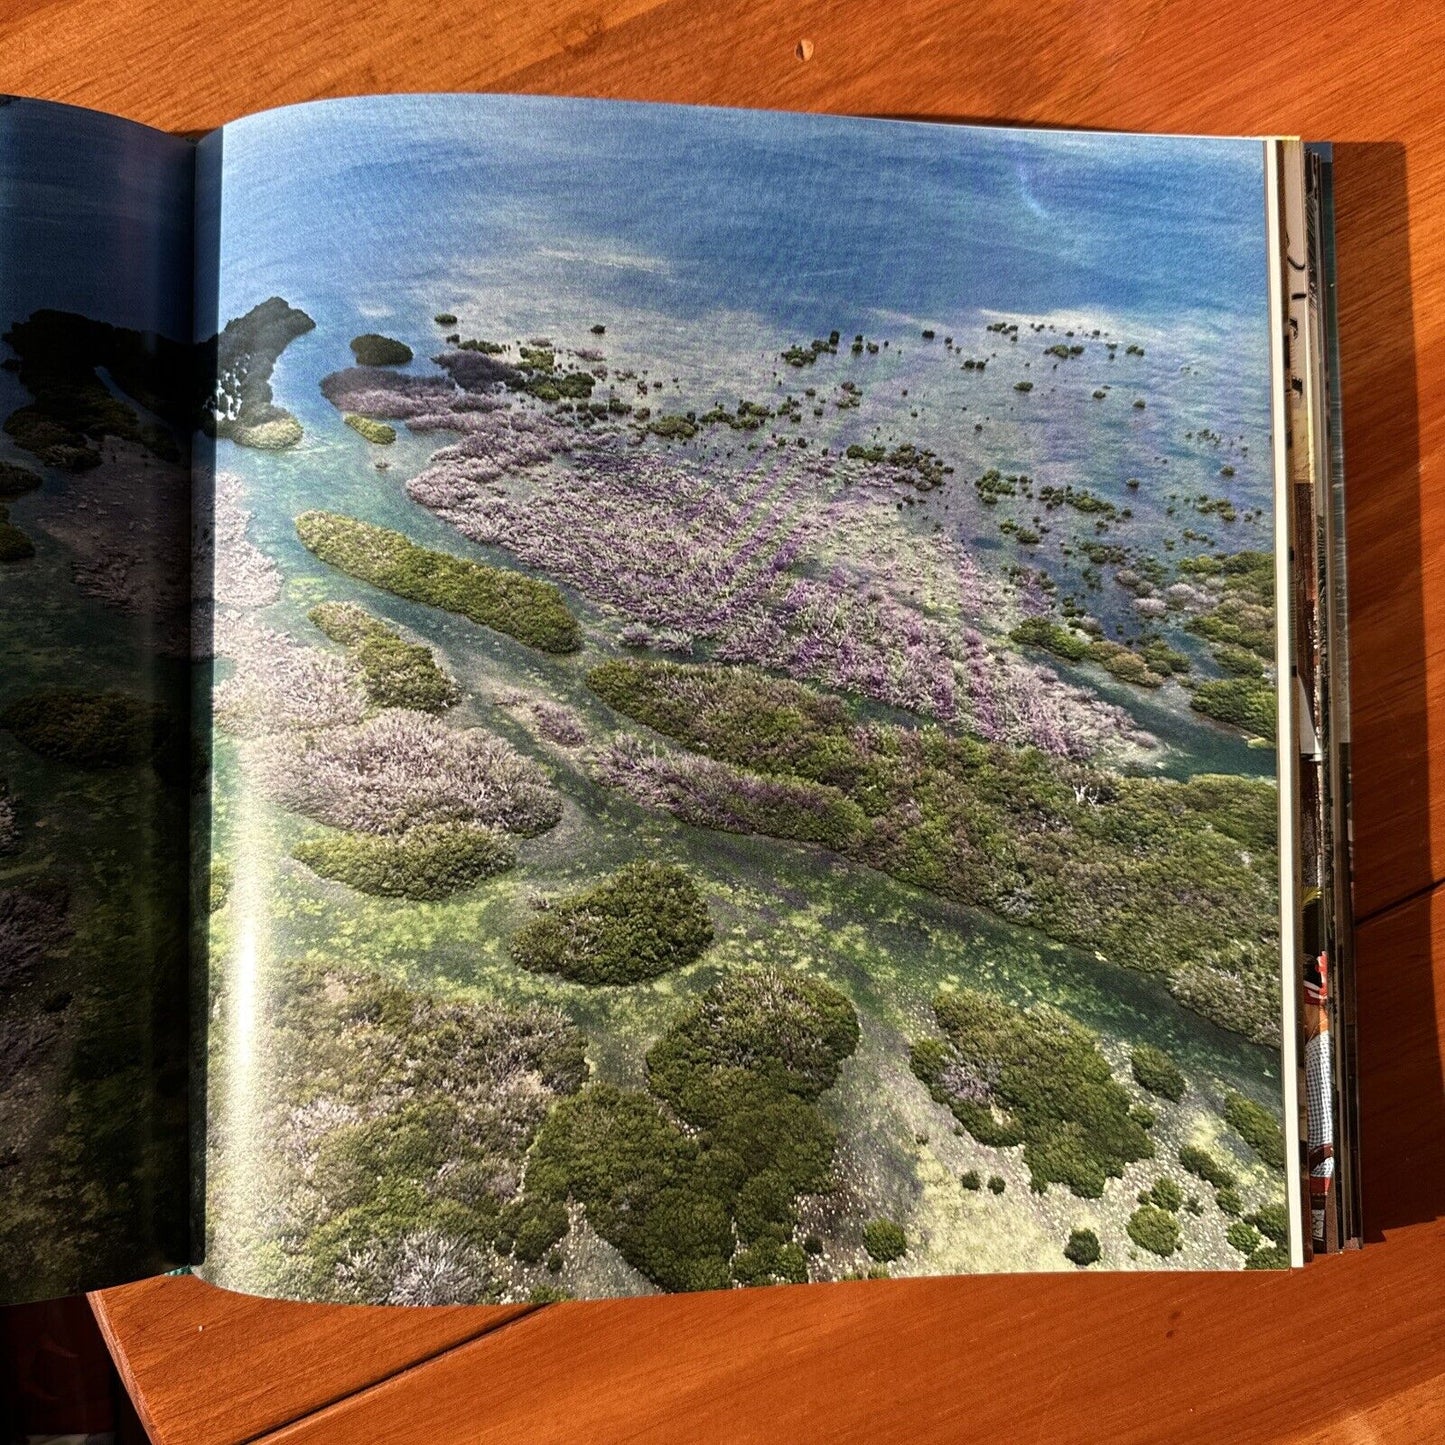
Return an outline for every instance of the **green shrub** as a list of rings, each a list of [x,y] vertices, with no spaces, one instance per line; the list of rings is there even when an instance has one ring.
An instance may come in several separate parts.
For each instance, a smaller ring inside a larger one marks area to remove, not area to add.
[[[344,413],[343,422],[358,433],[367,441],[374,444],[387,445],[394,442],[397,434],[395,428],[384,422],[353,413]]]
[[[1118,643],[1106,640],[1097,640],[1089,645],[1087,654],[1090,661],[1097,663],[1121,681],[1148,688],[1157,688],[1163,685],[1164,678],[1149,667],[1145,660],[1129,648]]]
[[[820,1236],[815,1233],[808,1233],[801,1244],[806,1255],[813,1256],[818,1256],[823,1253],[824,1245]]]
[[[1089,641],[1077,633],[1044,617],[1031,617],[1017,624],[1010,633],[1010,639],[1018,644],[1043,649],[1070,661],[1082,661],[1089,651]]]
[[[1183,1205],[1183,1192],[1175,1181],[1165,1176],[1159,1176],[1154,1182],[1150,1190],[1140,1196],[1140,1203],[1148,1203],[1172,1213],[1177,1213]]]
[[[683,1013],[647,1055],[648,1078],[655,1091],[685,1113],[687,1085],[701,1071],[742,1068],[755,1072],[802,1099],[813,1101],[836,1082],[843,1061],[854,1053],[860,1036],[857,1015],[849,999],[829,984],[802,974],[764,969],[742,969],[727,974],[704,998]]]
[[[580,647],[580,630],[556,585],[419,546],[397,532],[333,513],[312,510],[297,517],[296,526],[300,539],[319,559],[360,580],[404,598],[454,612],[548,653],[570,653]]]
[[[886,1219],[876,1219],[865,1224],[863,1231],[864,1246],[870,1257],[876,1261],[886,1263],[902,1257],[908,1249],[905,1232],[896,1222]]]
[[[0,724],[36,753],[81,769],[104,770],[135,764],[154,757],[173,735],[159,709],[137,697],[117,691],[93,693],[78,689],[57,687],[43,689],[21,697],[0,712]]]
[[[1267,1245],[1254,1252],[1245,1262],[1245,1269],[1260,1269],[1281,1270],[1290,1268],[1290,1259],[1287,1249],[1276,1245]]]
[[[1277,699],[1274,686],[1269,682],[1253,678],[1236,676],[1202,683],[1193,691],[1190,704],[1193,709],[1218,721],[1230,724],[1270,741],[1275,740],[1277,721]]]
[[[590,889],[557,902],[521,928],[510,943],[513,958],[530,971],[555,973],[572,981],[594,985],[635,983],[693,963],[713,941],[713,930],[706,904],[689,875],[676,865],[639,860]]]
[[[555,1200],[523,1196],[508,1203],[500,1212],[497,1227],[512,1239],[512,1252],[519,1261],[534,1264],[540,1262],[568,1232],[569,1222],[565,1205]]]
[[[1142,1128],[1147,1131],[1153,1129],[1157,1123],[1157,1116],[1154,1110],[1143,1104],[1135,1103],[1130,1105],[1129,1116]]]
[[[1243,1220],[1235,1220],[1228,1226],[1226,1237],[1229,1244],[1243,1255],[1248,1256],[1254,1253],[1261,1243],[1261,1237],[1257,1230]]]
[[[345,646],[350,660],[357,668],[371,704],[381,708],[399,708],[438,713],[458,702],[462,693],[455,681],[442,670],[429,646],[405,642],[399,633],[355,604],[331,602],[318,605],[307,615],[324,634]]]
[[[445,327],[455,325],[458,319],[456,315],[447,311],[443,311],[435,314],[434,321],[437,325]]]
[[[1244,1139],[1267,1166],[1283,1170],[1285,1163],[1285,1147],[1283,1131],[1274,1116],[1264,1107],[1236,1092],[1230,1091],[1225,1097],[1224,1118]]]
[[[1218,643],[1212,647],[1211,652],[1216,661],[1223,670],[1235,676],[1259,679],[1265,675],[1265,664],[1256,653],[1232,643]]]
[[[583,1205],[590,1224],[636,1268],[664,1289],[685,1290],[805,1280],[806,1252],[791,1238],[797,1224],[797,1196],[830,1188],[835,1134],[810,1100],[837,1074],[827,1060],[842,1033],[858,1037],[852,1006],[830,987],[767,970],[747,970],[724,978],[670,1028],[648,1054],[648,1082],[693,1132],[686,1131],[652,1096],[600,1084],[559,1105],[542,1127],[526,1172],[528,1193],[561,1202],[570,1197]],[[851,1031],[836,1016],[838,1003],[848,1010]]]
[[[689,440],[697,434],[698,425],[683,415],[666,414],[652,419],[645,424],[645,431],[668,440]]]
[[[806,1283],[808,1278],[806,1257],[803,1249],[795,1242],[784,1242],[764,1237],[736,1255],[732,1263],[732,1278],[738,1284],[751,1287],[779,1283]]]
[[[1236,1182],[1236,1175],[1228,1165],[1204,1149],[1193,1145],[1183,1145],[1178,1152],[1179,1163],[1186,1171],[1219,1189],[1233,1186]]]
[[[1247,1216],[1247,1222],[1256,1228],[1276,1245],[1286,1247],[1288,1243],[1289,1233],[1289,1221],[1287,1206],[1283,1202],[1269,1203]]]
[[[1086,1267],[1095,1263],[1101,1258],[1101,1249],[1096,1233],[1090,1229],[1074,1229],[1071,1233],[1063,1251],[1066,1258],[1080,1267]]]
[[[911,1050],[910,1065],[938,1102],[946,1104],[978,1141],[998,1147],[1020,1142],[1036,1189],[1058,1181],[1082,1197],[1101,1197],[1107,1178],[1120,1176],[1126,1163],[1153,1156],[1153,1144],[1130,1112],[1129,1096],[1114,1080],[1092,1032],[1054,1009],[1020,1010],[986,994],[960,989],[941,991],[934,999],[934,1014],[948,1042],[923,1041]]]
[[[991,1176],[988,1181],[988,1187],[991,1193],[995,1195],[1000,1195],[1006,1191],[1006,1182],[1002,1176],[996,1174]]]
[[[364,366],[384,366],[405,365],[414,358],[410,348],[397,340],[374,333],[366,333],[352,339],[350,346],[358,364]]]
[[[1162,1050],[1149,1044],[1141,1044],[1132,1051],[1131,1058],[1132,1071],[1136,1081],[1149,1092],[1176,1102],[1182,1099],[1185,1088],[1185,1078],[1169,1055]]]
[[[975,1170],[967,1170],[960,1177],[960,1183],[965,1190],[976,1191],[981,1190],[982,1184],[979,1172]]]
[[[1243,1203],[1237,1189],[1233,1186],[1225,1185],[1216,1190],[1216,1202],[1222,1213],[1232,1218],[1238,1218],[1243,1213]]]
[[[1154,1205],[1146,1204],[1139,1207],[1128,1221],[1127,1230],[1130,1237],[1137,1245],[1161,1257],[1168,1257],[1178,1250],[1180,1242],[1180,1228],[1177,1220],[1173,1214]]]
[[[354,832],[329,833],[301,840],[291,855],[320,876],[375,896],[402,897],[419,901],[438,901],[474,887],[482,881],[513,866],[515,855],[510,841],[495,831],[463,823],[421,824],[396,837]]]

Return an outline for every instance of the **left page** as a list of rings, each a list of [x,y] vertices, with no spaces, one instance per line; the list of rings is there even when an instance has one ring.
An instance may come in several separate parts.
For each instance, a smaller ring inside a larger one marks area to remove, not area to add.
[[[60,1295],[154,1273],[189,1259],[188,825],[193,761],[189,735],[190,432],[196,410],[190,344],[194,165],[191,143],[111,116],[40,102],[9,100],[0,105],[0,542],[0,738],[0,1303]]]

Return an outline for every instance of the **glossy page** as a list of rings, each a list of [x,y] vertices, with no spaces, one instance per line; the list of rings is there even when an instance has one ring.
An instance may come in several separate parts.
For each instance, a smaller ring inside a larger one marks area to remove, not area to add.
[[[545,99],[443,96],[326,101],[229,125],[207,155],[222,202],[216,238],[214,817],[207,1278],[236,1289],[302,1298],[401,1303],[512,1301],[893,1275],[1057,1269],[1268,1268],[1287,1264],[1278,827],[1271,248],[1264,142],[1011,131]]]

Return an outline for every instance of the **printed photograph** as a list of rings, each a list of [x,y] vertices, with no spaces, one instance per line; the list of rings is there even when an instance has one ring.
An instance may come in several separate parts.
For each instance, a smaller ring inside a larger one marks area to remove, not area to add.
[[[1282,1268],[1288,1263],[1282,1111],[1274,528],[1264,144],[999,130],[537,99],[412,97],[320,103],[242,120],[201,145],[201,186],[226,190],[215,250],[213,573],[197,591],[213,652],[205,1277],[230,1289],[308,1299],[413,1304],[551,1300],[876,1277],[1017,1271]]]

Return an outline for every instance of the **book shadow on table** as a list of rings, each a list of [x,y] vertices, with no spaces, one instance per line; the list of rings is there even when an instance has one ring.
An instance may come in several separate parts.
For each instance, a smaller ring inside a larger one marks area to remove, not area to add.
[[[1367,1242],[1408,1224],[1433,1221],[1445,1213],[1445,1114],[1432,951],[1432,890],[1436,881],[1432,847],[1419,413],[1405,147],[1398,143],[1344,143],[1334,146],[1339,322],[1351,607],[1351,693],[1361,1194]]]

